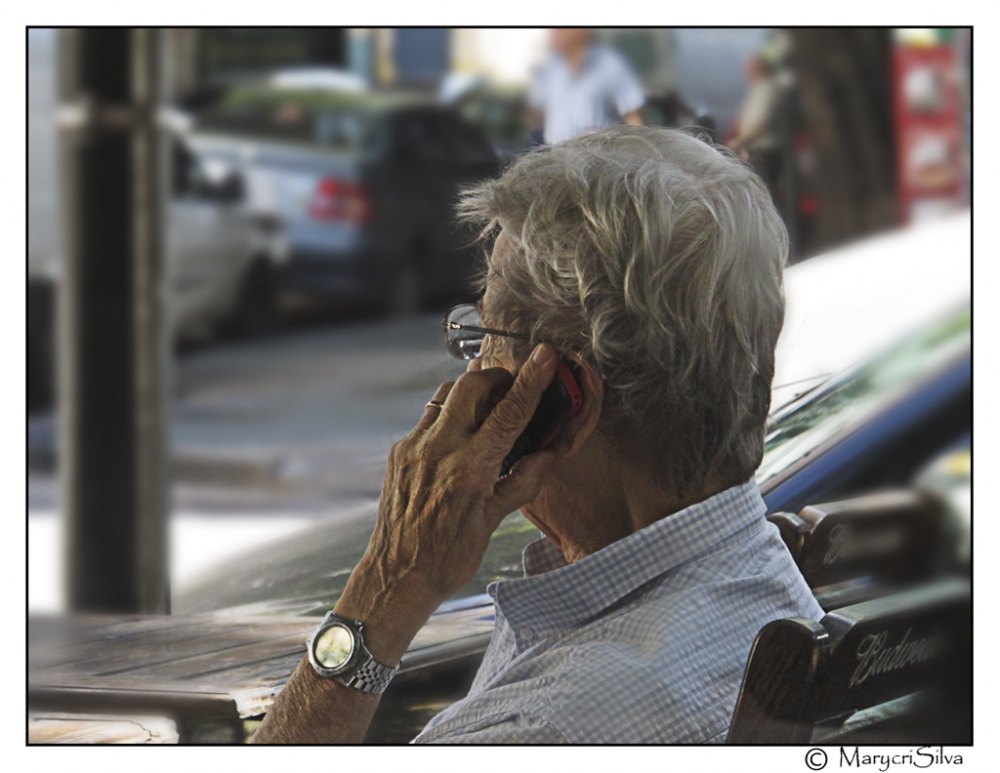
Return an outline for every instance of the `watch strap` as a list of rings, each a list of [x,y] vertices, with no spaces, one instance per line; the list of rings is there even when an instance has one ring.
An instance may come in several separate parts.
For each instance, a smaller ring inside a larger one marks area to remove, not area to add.
[[[363,659],[352,673],[332,677],[341,684],[372,694],[380,694],[385,691],[399,667],[390,667],[377,662],[368,651],[366,647],[362,648]]]

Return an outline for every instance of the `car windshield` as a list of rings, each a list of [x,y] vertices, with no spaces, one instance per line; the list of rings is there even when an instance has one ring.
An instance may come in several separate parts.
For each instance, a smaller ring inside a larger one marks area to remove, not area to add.
[[[201,114],[196,124],[197,131],[228,134],[255,139],[307,145],[339,151],[360,151],[370,142],[374,119],[380,105],[379,100],[371,96],[315,90],[301,90],[270,88],[244,88],[232,90],[224,99]]]
[[[317,524],[215,568],[175,597],[175,610],[180,614],[200,613],[321,615],[335,604],[353,568],[364,551],[375,520],[375,504],[333,521]],[[966,305],[873,358],[828,381],[775,413],[769,423],[764,459],[756,477],[762,485],[842,430],[859,424],[969,348],[971,313]],[[521,554],[525,546],[542,535],[519,511],[505,520],[493,536],[483,563],[474,578],[453,597],[453,602],[482,595],[491,581],[522,577]]]
[[[819,387],[776,412],[770,419],[765,442],[765,454],[756,474],[757,483],[761,486],[843,430],[862,421],[885,406],[916,383],[932,374],[948,361],[969,348],[971,339],[971,312],[968,303],[961,308],[934,322],[883,353],[823,383]]]

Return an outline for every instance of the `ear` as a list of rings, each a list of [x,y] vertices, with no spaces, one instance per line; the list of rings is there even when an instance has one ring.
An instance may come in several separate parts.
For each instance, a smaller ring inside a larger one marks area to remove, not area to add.
[[[602,378],[591,364],[582,359],[578,353],[573,352],[563,355],[567,359],[577,366],[578,381],[583,393],[583,405],[579,412],[564,423],[555,439],[549,448],[561,456],[570,457],[578,453],[596,431],[602,413],[604,393],[604,386]]]

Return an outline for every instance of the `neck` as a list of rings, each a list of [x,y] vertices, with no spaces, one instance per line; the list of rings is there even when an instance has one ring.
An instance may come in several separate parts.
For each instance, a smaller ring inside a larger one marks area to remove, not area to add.
[[[723,491],[728,487],[717,480],[710,481],[699,491],[677,496],[658,486],[652,473],[617,461],[605,453],[582,453],[571,459],[562,459],[555,465],[539,497],[523,509],[525,514],[563,553],[568,563],[572,563],[644,528]]]

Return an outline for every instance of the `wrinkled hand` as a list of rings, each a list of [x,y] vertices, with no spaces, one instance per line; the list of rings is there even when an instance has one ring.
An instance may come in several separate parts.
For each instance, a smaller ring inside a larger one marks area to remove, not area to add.
[[[508,476],[497,481],[502,461],[531,418],[556,369],[557,354],[550,345],[540,345],[515,377],[501,367],[470,372],[439,388],[433,399],[444,407],[429,406],[411,434],[392,446],[376,526],[365,555],[353,574],[336,611],[366,621],[390,616],[401,634],[384,648],[388,658],[402,655],[405,628],[411,637],[438,605],[473,578],[480,565],[492,534],[508,514],[535,499],[540,489],[544,472],[552,458],[551,452],[540,452],[521,459]]]

